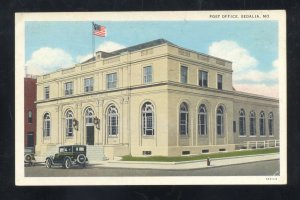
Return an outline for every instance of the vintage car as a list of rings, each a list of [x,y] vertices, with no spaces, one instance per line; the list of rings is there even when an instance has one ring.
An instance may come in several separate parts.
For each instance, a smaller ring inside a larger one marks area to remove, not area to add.
[[[27,147],[24,149],[24,162],[25,166],[26,164],[30,166],[33,166],[35,162],[34,149],[35,148],[31,148]]]
[[[60,146],[59,148],[59,152],[54,155],[55,156],[50,156],[46,158],[45,165],[47,168],[51,168],[53,166],[61,166],[64,168],[68,169],[72,167],[73,166],[78,166],[82,168],[84,168],[87,163],[88,163],[88,159],[86,156],[86,146],[84,145],[70,145],[66,146]]]

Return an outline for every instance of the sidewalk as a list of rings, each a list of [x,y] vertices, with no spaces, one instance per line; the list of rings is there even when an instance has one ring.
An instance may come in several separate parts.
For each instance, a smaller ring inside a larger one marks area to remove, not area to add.
[[[176,170],[180,170],[195,169],[212,167],[216,167],[230,165],[240,164],[254,162],[262,161],[279,159],[279,153],[273,153],[271,154],[262,154],[247,156],[239,156],[233,157],[219,158],[211,159],[211,165],[207,167],[207,161],[205,160],[186,161],[180,162],[155,162],[133,161],[127,161],[113,160],[94,162],[90,162],[90,165],[101,168],[101,167],[110,168],[123,168],[146,169],[155,169]]]

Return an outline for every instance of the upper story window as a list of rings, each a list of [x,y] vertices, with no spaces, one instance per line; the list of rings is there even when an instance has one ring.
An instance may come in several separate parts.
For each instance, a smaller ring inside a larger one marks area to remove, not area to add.
[[[117,87],[117,73],[110,73],[112,74],[107,74],[107,89],[112,89]]]
[[[179,121],[179,125],[180,135],[188,135],[188,107],[186,103],[182,103],[180,106]]]
[[[84,79],[84,92],[88,92],[93,91],[93,82],[94,84],[93,78],[88,78]]]
[[[143,68],[143,73],[144,83],[148,83],[152,82],[152,66],[148,66]]]
[[[204,87],[208,87],[208,72],[204,71],[201,71],[200,69],[199,74],[199,78],[198,82],[199,86]]]
[[[185,66],[181,66],[181,83],[187,83],[188,73],[188,68]]]
[[[239,113],[240,114],[239,117],[239,128],[240,136],[244,136],[246,135],[246,131],[245,118],[245,112],[242,108]]]
[[[65,95],[72,95],[73,93],[73,82],[69,82],[65,83]]]
[[[49,137],[50,135],[50,123],[51,125],[50,114],[48,113],[46,113],[43,118],[43,136],[45,137]]]
[[[142,107],[142,132],[144,136],[150,136],[154,135],[154,109],[153,105],[149,102],[146,102]]]
[[[256,116],[254,111],[251,111],[250,114],[250,136],[255,136],[256,134]]]
[[[49,99],[50,96],[49,91],[49,86],[45,87],[44,88],[44,99]]]
[[[260,136],[265,136],[265,115],[263,111],[260,113],[259,123],[260,131]]]
[[[268,120],[269,132],[269,136],[273,136],[274,134],[274,124],[273,113],[271,112],[270,111]]]
[[[32,123],[32,111],[29,111],[28,114],[28,123]]]
[[[222,85],[223,80],[223,76],[219,74],[217,76],[217,88],[220,90],[224,89],[223,88],[223,83]]]
[[[224,108],[221,106],[219,106],[216,113],[216,116],[217,120],[216,118],[217,124],[216,122],[217,135],[219,136],[223,135],[224,131]]]

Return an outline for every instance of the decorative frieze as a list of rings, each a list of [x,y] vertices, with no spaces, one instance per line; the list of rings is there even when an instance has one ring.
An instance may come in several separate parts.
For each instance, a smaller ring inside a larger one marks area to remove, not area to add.
[[[225,61],[217,59],[216,58],[216,62],[217,64],[225,66]]]
[[[150,49],[142,50],[141,52],[141,56],[145,56],[148,55],[153,54],[153,49],[152,48]]]
[[[73,67],[74,68],[66,69],[62,70],[62,74],[66,74],[70,73],[75,72],[75,68]]]
[[[113,58],[107,59],[106,58],[103,62],[103,64],[108,64],[116,62],[119,62],[120,60],[120,56],[118,56]]]
[[[185,56],[190,57],[190,52],[186,50],[180,49],[178,49],[178,54],[181,55]]]

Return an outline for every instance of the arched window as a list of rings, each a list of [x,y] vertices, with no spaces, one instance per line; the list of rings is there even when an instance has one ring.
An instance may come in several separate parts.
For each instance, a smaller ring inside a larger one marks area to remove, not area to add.
[[[250,136],[255,136],[256,134],[256,116],[254,111],[251,111],[250,114]]]
[[[142,131],[143,135],[147,136],[149,135],[153,135],[155,134],[154,127],[154,109],[153,105],[149,102],[146,102],[142,107]]]
[[[91,108],[87,108],[89,109],[86,109],[85,114],[85,120],[86,126],[93,125],[94,115],[94,113],[92,109]]]
[[[222,106],[219,106],[216,112],[216,119],[217,123],[216,124],[217,135],[221,136],[222,134],[223,136],[224,130],[224,110]]]
[[[28,123],[32,123],[32,111],[29,111],[28,114]]]
[[[245,113],[244,109],[241,109],[239,113],[239,131],[241,136],[245,136],[246,135],[246,131],[245,118]]]
[[[207,112],[206,107],[203,103],[202,105],[200,105],[198,112],[198,134],[203,135],[207,135]]]
[[[50,123],[51,125],[50,115],[49,113],[45,113],[43,119],[43,136],[45,137],[49,137],[50,135]]]
[[[261,136],[265,136],[265,115],[263,111],[260,113],[259,123],[260,129],[260,134]]]
[[[66,112],[66,136],[69,137],[73,136],[73,121],[74,119],[73,112],[69,110]]]
[[[180,135],[188,135],[188,107],[186,103],[182,103],[180,106],[179,121],[179,125]]]
[[[118,112],[117,108],[113,105],[112,105],[108,108],[107,113],[107,117],[108,121],[107,119],[108,135],[110,136],[114,136],[118,135]]]
[[[274,134],[274,124],[273,113],[271,112],[270,111],[268,120],[269,132],[269,136],[273,136]]]

